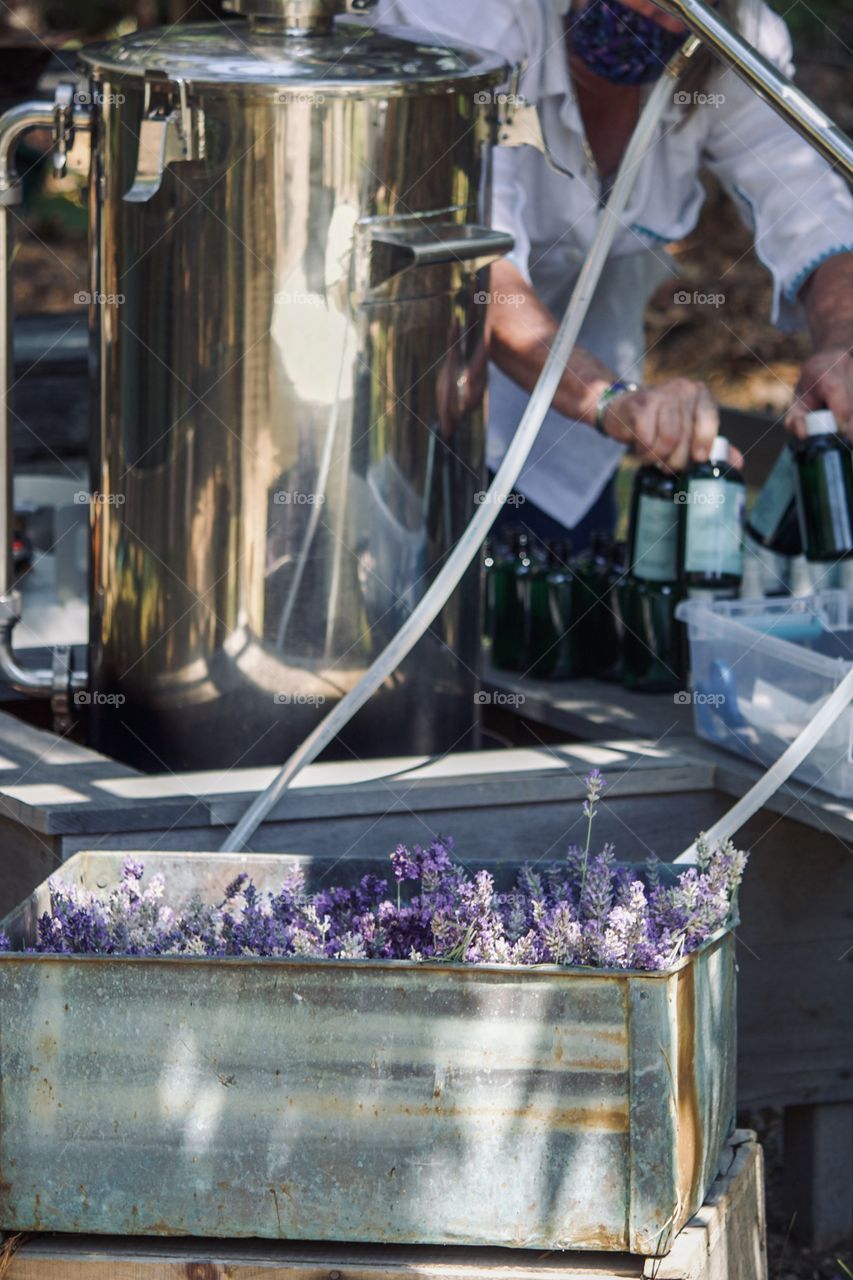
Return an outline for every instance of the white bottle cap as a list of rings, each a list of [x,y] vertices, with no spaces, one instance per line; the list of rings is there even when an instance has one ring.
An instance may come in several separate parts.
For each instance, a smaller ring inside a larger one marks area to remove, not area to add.
[[[729,442],[727,438],[722,436],[716,436],[710,449],[709,460],[713,463],[727,463],[729,458]]]
[[[838,429],[836,420],[832,411],[825,409],[805,414],[805,428],[808,436],[816,436],[836,433]]]

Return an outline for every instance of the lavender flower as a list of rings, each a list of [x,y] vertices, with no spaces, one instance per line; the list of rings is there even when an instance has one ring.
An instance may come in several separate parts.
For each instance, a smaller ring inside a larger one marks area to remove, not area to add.
[[[51,907],[38,921],[34,951],[65,954],[302,957],[312,958],[441,960],[478,964],[601,966],[650,970],[668,968],[730,921],[746,860],[729,842],[716,849],[700,839],[697,863],[664,886],[656,858],[647,863],[644,882],[636,867],[615,867],[612,845],[590,854],[592,821],[605,781],[596,769],[588,775],[584,813],[588,821],[585,847],[571,846],[561,864],[521,867],[512,892],[497,894],[492,874],[484,869],[471,876],[452,859],[452,840],[437,836],[427,847],[398,845],[390,855],[397,901],[388,900],[388,880],[367,875],[351,887],[333,886],[308,895],[301,867],[294,866],[277,892],[262,892],[245,872],[233,878],[218,906],[196,897],[182,903],[168,903],[164,878],[156,874],[146,882],[143,865],[131,859],[125,861],[118,884],[104,896],[54,879],[50,880]],[[401,885],[411,885],[409,901],[401,901]],[[0,950],[9,950],[9,940],[0,930]]]
[[[416,880],[420,878],[420,867],[417,857],[413,857],[405,845],[399,844],[390,856],[395,878],[399,884],[407,880]]]

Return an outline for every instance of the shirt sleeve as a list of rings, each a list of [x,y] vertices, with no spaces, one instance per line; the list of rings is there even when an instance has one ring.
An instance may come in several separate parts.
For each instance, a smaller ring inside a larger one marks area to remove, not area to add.
[[[772,320],[784,329],[800,328],[805,318],[798,296],[801,287],[821,262],[836,254],[853,250],[853,200],[844,182],[829,165],[774,109],[758,97],[730,68],[717,74],[705,102],[698,103],[694,110],[713,112],[713,120],[706,135],[704,160],[731,195],[744,221],[753,230],[756,253],[773,275]],[[747,38],[788,76],[793,74],[792,46],[785,22],[761,4],[754,29],[744,31]]]
[[[419,30],[436,41],[487,50],[502,55],[509,64],[522,63],[527,57],[523,31],[518,22],[512,0],[379,0],[371,15],[371,24]]]

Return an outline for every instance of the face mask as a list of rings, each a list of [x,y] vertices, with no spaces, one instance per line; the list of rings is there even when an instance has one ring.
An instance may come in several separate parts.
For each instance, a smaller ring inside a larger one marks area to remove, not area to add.
[[[671,56],[685,41],[687,33],[673,33],[615,0],[590,0],[582,12],[569,18],[569,38],[572,49],[593,73],[614,83],[630,85],[650,83],[659,77]]]

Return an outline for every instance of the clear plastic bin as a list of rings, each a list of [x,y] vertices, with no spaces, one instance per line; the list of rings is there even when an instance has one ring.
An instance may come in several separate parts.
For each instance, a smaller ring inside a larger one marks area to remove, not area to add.
[[[810,720],[853,664],[853,591],[834,589],[803,597],[723,601],[691,599],[679,605],[676,614],[688,627],[692,691],[683,697],[692,701],[697,735],[763,766],[773,763]],[[853,798],[853,707],[838,719],[793,776],[841,798]]]

